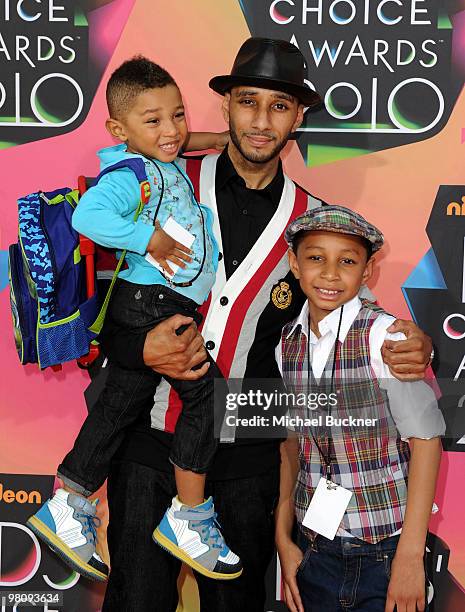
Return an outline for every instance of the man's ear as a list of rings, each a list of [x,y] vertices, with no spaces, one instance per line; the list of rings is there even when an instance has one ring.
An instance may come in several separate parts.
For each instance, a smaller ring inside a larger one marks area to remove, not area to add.
[[[305,108],[303,104],[299,104],[296,119],[292,127],[292,132],[296,131],[301,125],[303,121],[304,113],[304,108]]]
[[[373,256],[368,260],[368,261],[365,267],[362,278],[364,285],[372,276],[373,272],[373,268],[375,260]]]
[[[105,125],[107,130],[114,138],[123,142],[127,142],[127,137],[125,132],[124,125],[118,120],[110,117],[106,120]]]
[[[293,274],[296,279],[300,279],[300,272],[296,256],[291,246],[288,250],[288,255],[289,265],[291,270]]]
[[[229,126],[229,108],[231,96],[230,92],[226,92],[223,99],[222,106],[222,111],[225,121]]]

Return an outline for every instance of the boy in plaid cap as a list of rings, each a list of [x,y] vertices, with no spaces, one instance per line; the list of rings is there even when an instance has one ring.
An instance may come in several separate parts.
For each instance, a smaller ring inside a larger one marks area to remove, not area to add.
[[[393,378],[381,358],[381,346],[386,338],[397,339],[403,334],[389,334],[387,330],[394,318],[361,301],[358,296],[361,287],[372,275],[375,253],[381,248],[384,239],[380,231],[358,214],[342,206],[324,206],[308,211],[294,220],[286,230],[290,266],[307,298],[300,315],[284,327],[275,355],[286,386],[296,393],[319,392],[319,405],[316,410],[300,412],[292,423],[297,431],[282,446],[281,489],[276,518],[276,541],[282,567],[285,601],[291,611],[326,612],[345,609],[370,612],[412,612],[426,609],[424,560],[425,544],[441,453],[440,436],[445,432],[445,424],[431,388],[423,382],[400,382]],[[295,515],[298,524],[297,545],[290,538]]]

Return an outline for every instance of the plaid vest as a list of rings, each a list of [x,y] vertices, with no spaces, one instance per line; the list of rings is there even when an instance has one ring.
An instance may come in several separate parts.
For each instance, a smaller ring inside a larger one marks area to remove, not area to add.
[[[282,335],[283,377],[287,387],[295,393],[329,392],[333,390],[337,395],[337,405],[332,408],[331,414],[335,419],[351,417],[377,419],[375,426],[331,426],[332,443],[328,449],[328,427],[306,427],[298,429],[300,470],[295,495],[296,516],[300,526],[320,477],[325,476],[325,463],[315,442],[315,437],[325,457],[332,456],[331,474],[334,482],[352,491],[353,495],[340,526],[354,536],[370,543],[375,543],[393,534],[402,527],[406,507],[408,467],[410,455],[408,444],[401,440],[390,412],[387,394],[380,386],[370,364],[369,337],[371,326],[379,314],[370,307],[362,306],[343,343],[339,342],[336,354],[333,387],[331,381],[334,356],[334,345],[318,384],[310,369],[307,377],[307,339],[299,325],[289,337],[293,322],[284,327]],[[312,417],[321,416],[325,424],[326,409],[301,410],[301,416]],[[310,535],[310,531],[301,525],[303,531]]]

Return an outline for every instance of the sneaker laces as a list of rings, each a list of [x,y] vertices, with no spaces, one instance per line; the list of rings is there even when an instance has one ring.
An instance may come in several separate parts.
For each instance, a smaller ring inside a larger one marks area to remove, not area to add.
[[[202,535],[202,540],[205,544],[210,537],[214,540],[211,547],[222,549],[224,546],[224,539],[220,531],[221,526],[217,520],[217,515],[213,506],[208,510],[198,510],[192,509],[186,510],[174,511],[174,517],[183,520],[192,521],[192,527],[201,527]],[[208,533],[207,537],[204,536]]]
[[[101,520],[93,514],[83,511],[77,511],[76,516],[85,520],[82,531],[83,535],[91,534],[92,543],[95,543],[97,539],[97,531],[96,531],[101,524]]]

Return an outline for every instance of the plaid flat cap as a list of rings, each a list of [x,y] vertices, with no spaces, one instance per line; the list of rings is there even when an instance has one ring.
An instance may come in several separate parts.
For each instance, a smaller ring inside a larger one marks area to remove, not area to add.
[[[285,232],[284,236],[287,243],[292,246],[293,239],[296,234],[301,231],[326,231],[363,237],[371,243],[373,253],[379,250],[385,241],[382,233],[378,229],[359,214],[349,209],[342,206],[332,205],[324,205],[307,211],[299,216],[290,223]]]

